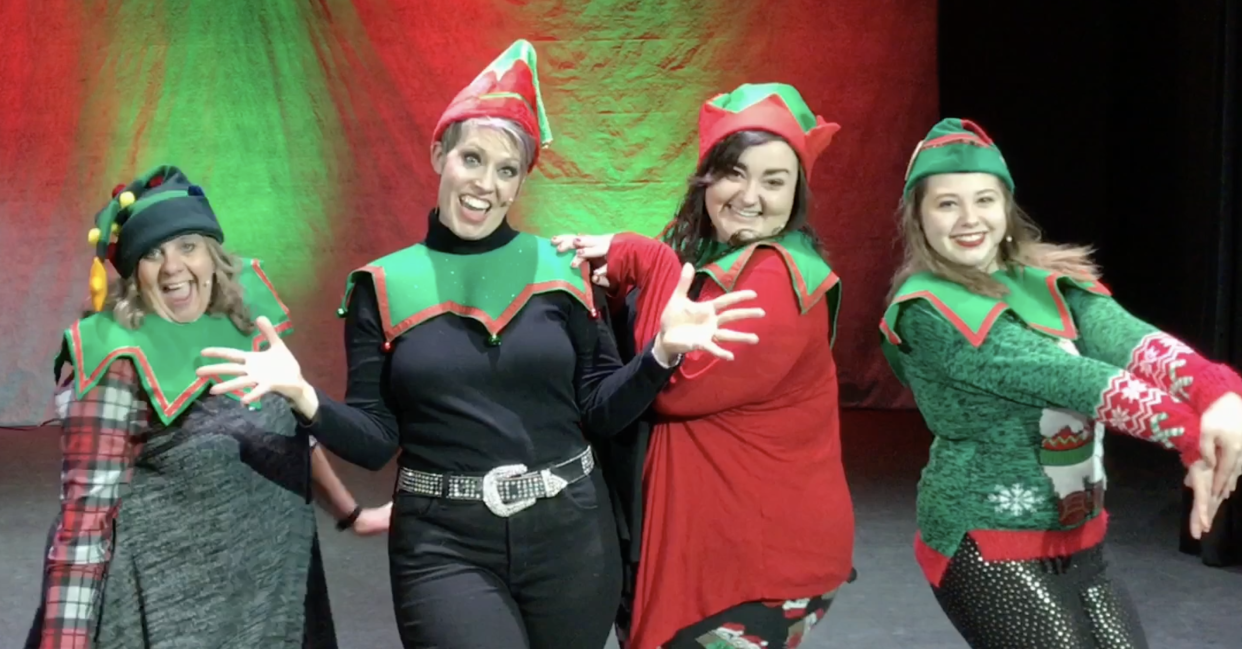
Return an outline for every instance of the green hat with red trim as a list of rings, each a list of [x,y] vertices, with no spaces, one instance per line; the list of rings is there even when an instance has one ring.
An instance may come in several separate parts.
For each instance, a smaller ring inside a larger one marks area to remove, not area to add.
[[[440,118],[434,130],[432,140],[437,141],[451,124],[473,118],[490,117],[508,119],[520,125],[539,144],[528,168],[534,168],[540,148],[548,146],[553,138],[545,112],[538,81],[536,53],[534,47],[527,40],[518,40],[490,64],[464,89],[457,94]]]
[[[908,194],[920,180],[932,175],[947,173],[988,173],[999,177],[1013,192],[1014,183],[1006,163],[998,147],[980,126],[969,120],[956,118],[947,118],[936,124],[916,147],[908,164],[904,192]]]
[[[102,310],[107,294],[107,276],[102,261],[108,260],[123,278],[130,278],[144,254],[173,238],[187,234],[202,234],[223,243],[224,234],[202,188],[193,184],[176,166],[162,165],[147,172],[129,184],[115,186],[111,200],[95,217],[95,227],[90,230],[88,240],[95,248],[89,282],[93,305],[96,311]]]
[[[794,86],[778,83],[744,84],[733,91],[718,95],[705,102],[701,109],[699,119],[699,162],[701,163],[711,149],[722,140],[737,132],[755,130],[769,132],[784,138],[798,155],[808,177],[817,158],[829,145],[834,135],[840,128],[839,124],[827,122],[811,110]]]

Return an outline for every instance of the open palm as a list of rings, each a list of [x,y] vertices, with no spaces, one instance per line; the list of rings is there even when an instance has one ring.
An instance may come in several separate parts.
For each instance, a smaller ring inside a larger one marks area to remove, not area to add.
[[[673,355],[699,350],[705,351],[725,360],[733,360],[733,354],[717,344],[723,342],[735,342],[753,344],[758,342],[758,334],[739,332],[721,327],[727,323],[745,319],[760,318],[764,316],[763,310],[758,308],[731,308],[734,304],[756,298],[756,292],[749,290],[732,292],[710,300],[696,302],[687,296],[695,274],[694,266],[685,263],[678,283],[661,316],[660,338],[665,350]]]
[[[254,322],[269,346],[265,351],[246,351],[228,348],[212,347],[201,350],[202,357],[220,359],[224,362],[201,366],[195,371],[198,376],[212,379],[219,382],[210,389],[212,394],[223,394],[250,387],[250,392],[241,400],[248,405],[270,392],[281,394],[289,398],[296,398],[303,390],[306,384],[300,370],[300,365],[266,317],[260,317]]]

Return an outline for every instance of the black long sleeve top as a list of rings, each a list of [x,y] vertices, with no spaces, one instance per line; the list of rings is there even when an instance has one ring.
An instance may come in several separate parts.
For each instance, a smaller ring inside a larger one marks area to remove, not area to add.
[[[401,466],[432,472],[478,474],[504,464],[523,463],[533,470],[568,459],[587,446],[583,433],[607,438],[628,426],[648,408],[673,372],[659,365],[649,347],[624,366],[620,361],[599,290],[596,296],[597,316],[568,294],[558,291],[533,296],[504,329],[500,345],[488,345],[489,334],[478,321],[450,314],[441,315],[408,330],[386,351],[375,284],[364,274],[351,294],[344,332],[348,370],[346,396],[342,403],[318,390],[319,410],[304,426],[324,446],[347,461],[375,471],[384,466],[399,448]],[[483,240],[460,240],[432,212],[425,246],[450,254],[477,254],[499,248],[518,235],[507,223]]]

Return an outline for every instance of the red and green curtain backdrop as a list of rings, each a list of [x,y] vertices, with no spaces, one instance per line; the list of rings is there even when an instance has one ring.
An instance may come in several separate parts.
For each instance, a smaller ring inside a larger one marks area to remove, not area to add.
[[[298,332],[290,341],[311,380],[338,394],[344,385],[340,325],[334,314],[347,270],[422,237],[438,183],[429,163],[430,130],[450,98],[513,40],[526,37],[538,48],[542,88],[555,137],[513,211],[518,226],[542,234],[628,230],[656,234],[676,207],[695,162],[697,111],[704,99],[744,82],[782,81],[797,86],[815,110],[843,127],[813,177],[814,217],[845,286],[837,349],[844,404],[871,407],[908,407],[879,353],[876,325],[897,252],[893,215],[909,151],[936,117],[935,4],[921,0],[649,0],[321,0],[258,3],[247,0],[5,0],[0,3],[0,222],[0,337],[0,425],[36,424],[50,417],[51,360],[62,331],[87,304],[90,221],[114,187],[157,163],[175,163],[206,189],[236,253],[261,258],[293,311]]]

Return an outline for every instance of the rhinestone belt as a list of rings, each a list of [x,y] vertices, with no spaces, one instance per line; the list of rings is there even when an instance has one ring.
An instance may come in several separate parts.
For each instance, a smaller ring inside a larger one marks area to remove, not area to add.
[[[446,475],[403,468],[398,471],[397,490],[408,494],[461,500],[483,501],[492,512],[499,516],[508,517],[534,504],[537,499],[554,497],[567,486],[589,475],[595,466],[595,459],[592,450],[589,446],[585,451],[562,463],[531,473],[525,465],[518,464],[496,467],[483,476]]]

